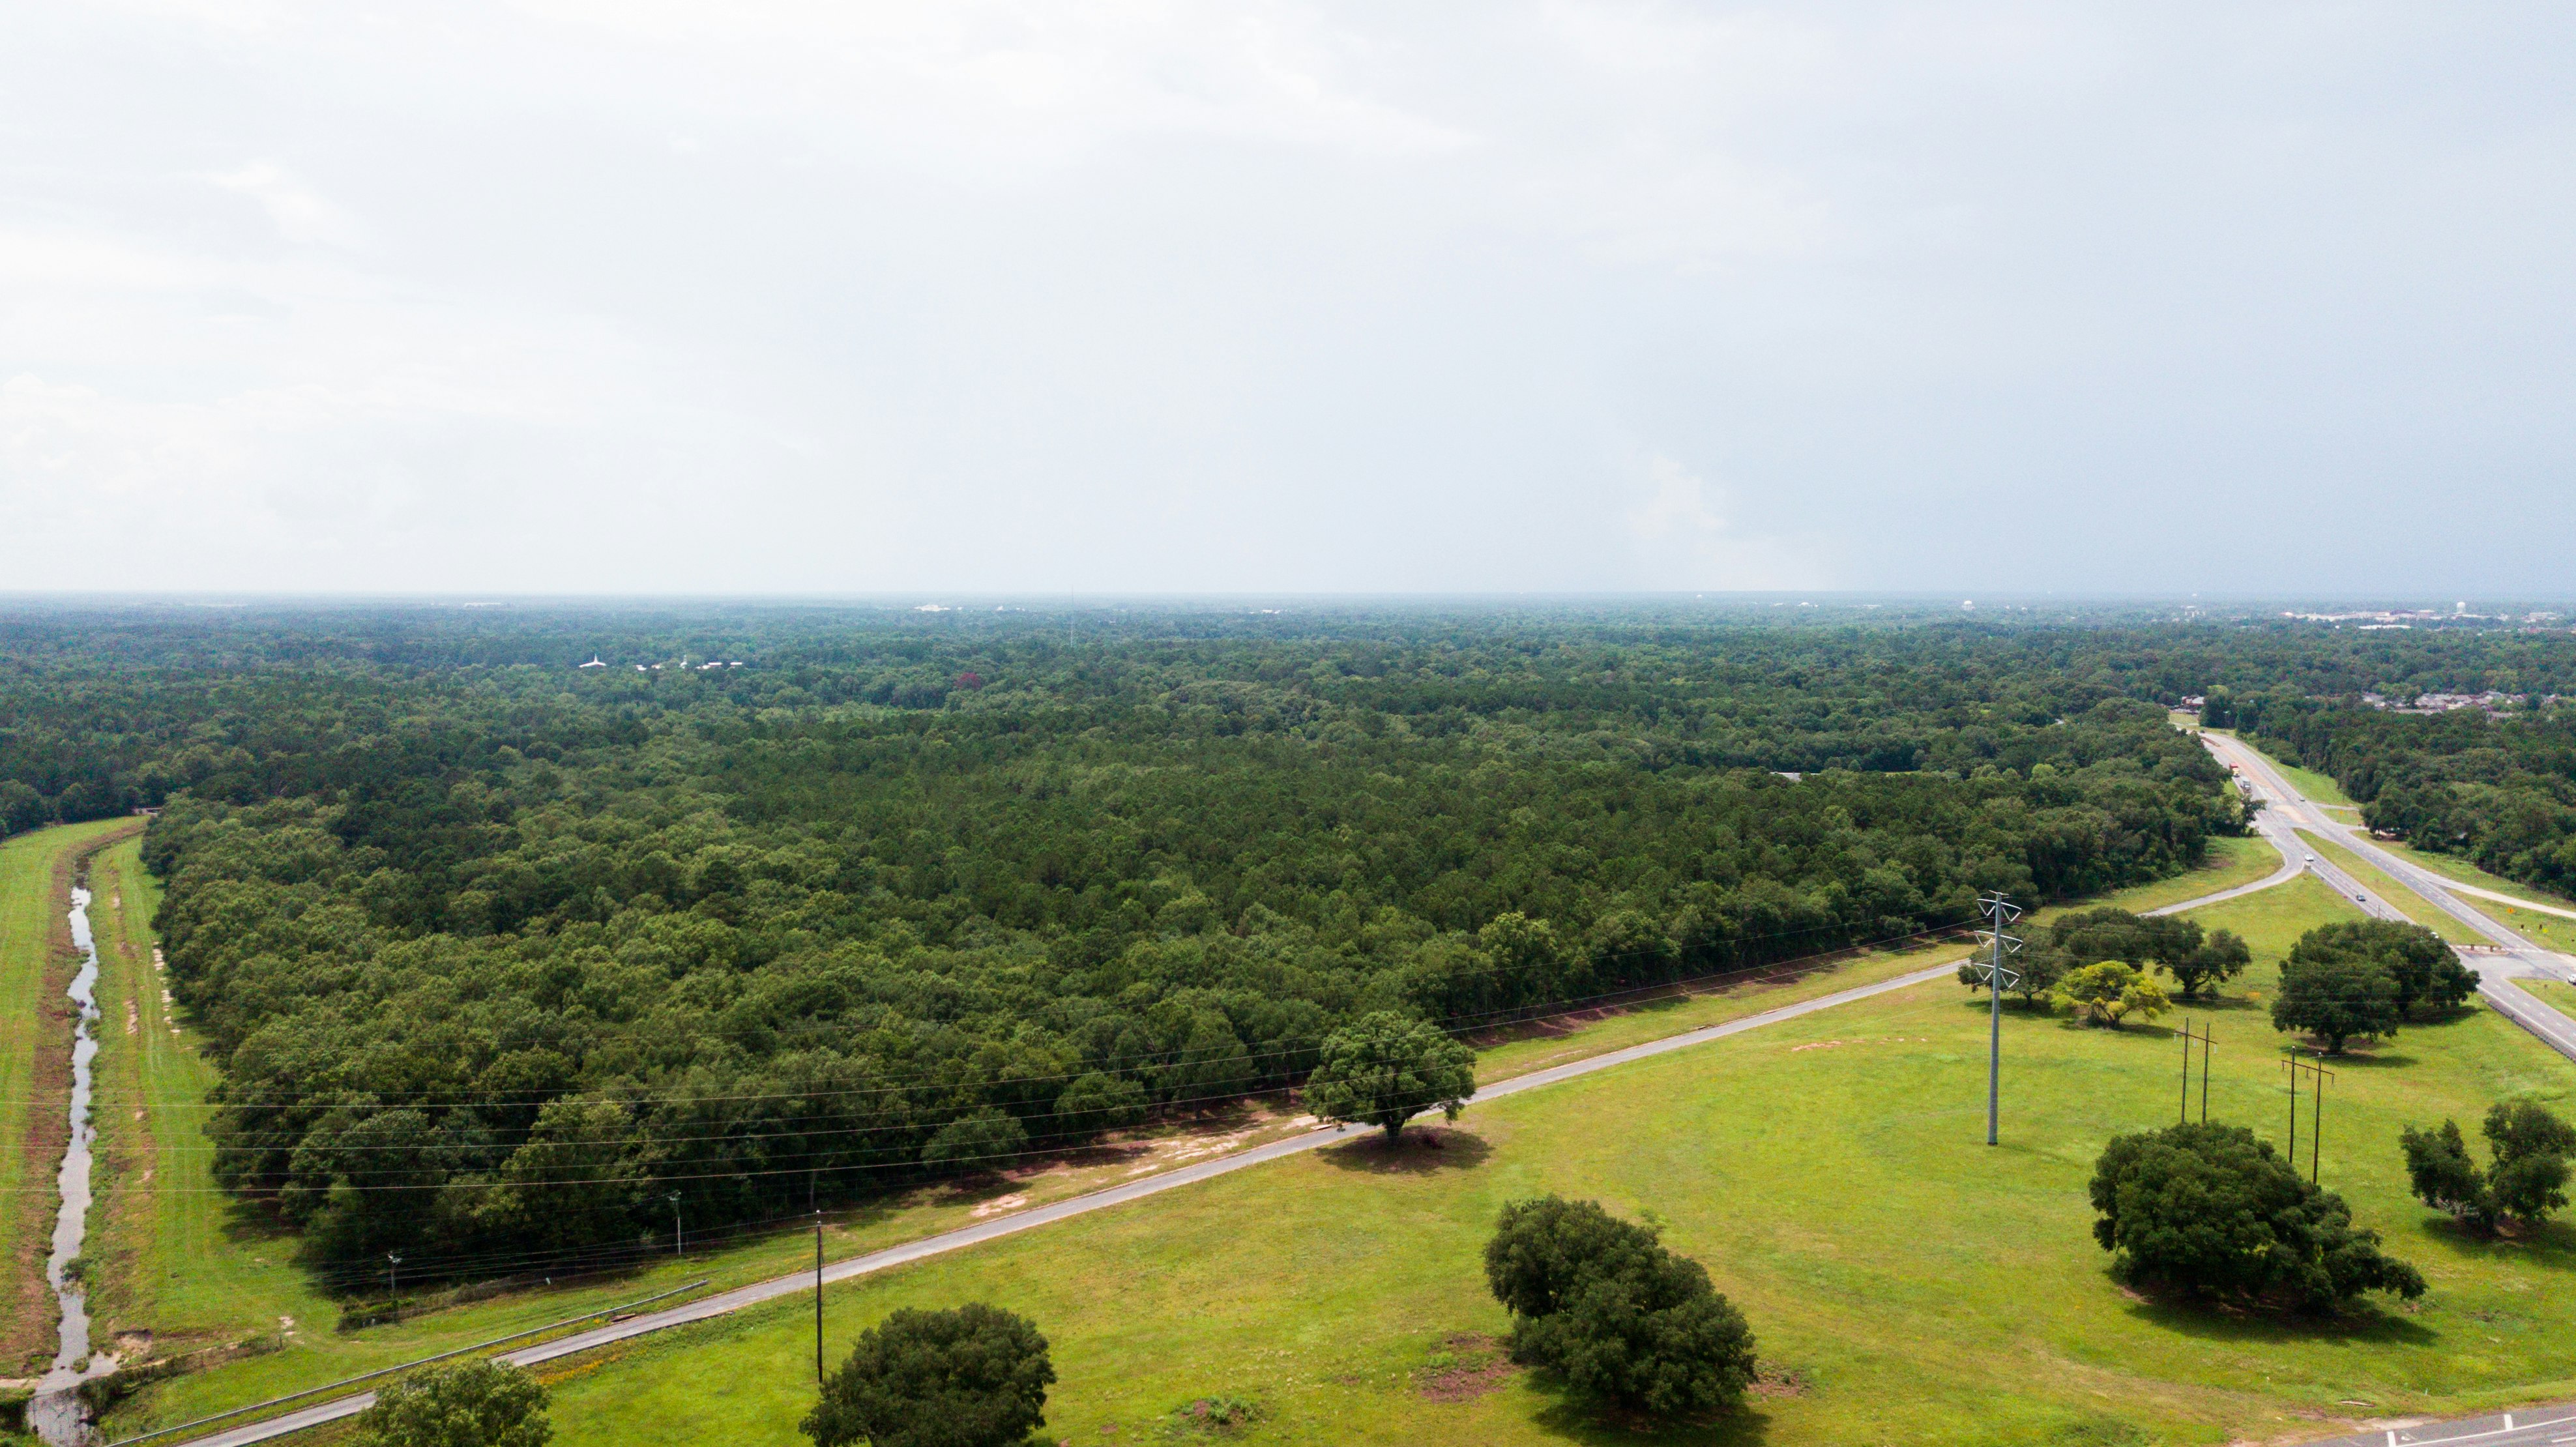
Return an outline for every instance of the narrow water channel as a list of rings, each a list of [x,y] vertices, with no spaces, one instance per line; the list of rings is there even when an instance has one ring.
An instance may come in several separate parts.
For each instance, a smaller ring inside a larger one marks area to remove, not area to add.
[[[85,885],[74,887],[68,925],[83,962],[67,993],[80,1008],[75,1028],[69,1140],[57,1179],[61,1202],[46,1268],[47,1281],[55,1292],[60,1312],[58,1352],[29,1406],[29,1424],[45,1442],[58,1447],[78,1447],[89,1439],[88,1425],[76,1390],[82,1381],[114,1370],[114,1359],[102,1353],[93,1359],[89,1340],[90,1324],[81,1283],[66,1277],[66,1268],[82,1254],[91,1195],[93,1062],[98,1049],[96,991],[101,966],[87,909],[92,898]]]

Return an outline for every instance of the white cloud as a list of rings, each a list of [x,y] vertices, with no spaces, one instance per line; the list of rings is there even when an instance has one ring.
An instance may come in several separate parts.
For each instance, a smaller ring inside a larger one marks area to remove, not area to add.
[[[10,581],[595,588],[1511,588],[1940,585],[1987,517],[2012,517],[2031,586],[2226,586],[2241,557],[2206,546],[2206,522],[2298,527],[2320,547],[2249,585],[2449,558],[2484,581],[2559,584],[2576,464],[2576,274],[2554,262],[2576,217],[2570,44],[2509,17],[2366,8],[2337,18],[2223,7],[1835,6],[1536,0],[1431,9],[1311,0],[477,0],[394,8],[267,0],[109,0],[13,14],[0,84],[0,536],[70,517],[123,543],[113,554],[34,549]],[[2473,479],[2510,534],[2405,499]],[[1599,458],[1654,440],[1604,503]]]
[[[263,160],[205,178],[215,185],[258,202],[266,211],[280,236],[291,243],[342,246],[354,245],[362,233],[355,219],[291,175],[282,165],[273,160]]]
[[[1747,530],[1734,519],[1734,501],[1727,488],[1707,482],[1668,456],[1654,455],[1643,466],[1639,500],[1621,515],[1648,588],[1762,591],[1832,586],[1833,578],[1815,541]]]

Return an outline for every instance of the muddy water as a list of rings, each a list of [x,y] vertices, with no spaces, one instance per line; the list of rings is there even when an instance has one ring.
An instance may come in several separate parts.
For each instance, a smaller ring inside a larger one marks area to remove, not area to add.
[[[90,1115],[99,1013],[94,999],[101,966],[87,910],[92,895],[84,886],[73,890],[69,926],[83,963],[67,992],[80,1008],[75,1030],[69,1141],[57,1179],[61,1202],[46,1268],[47,1281],[55,1291],[60,1310],[59,1351],[29,1407],[29,1423],[46,1443],[74,1447],[89,1440],[88,1426],[75,1390],[82,1381],[114,1370],[114,1358],[102,1353],[93,1359],[89,1342],[90,1324],[81,1285],[65,1278],[65,1268],[82,1254],[89,1205],[92,1152],[95,1134]]]

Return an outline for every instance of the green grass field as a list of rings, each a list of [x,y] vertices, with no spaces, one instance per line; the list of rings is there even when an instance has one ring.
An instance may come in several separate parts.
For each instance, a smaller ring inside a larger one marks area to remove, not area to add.
[[[2439,937],[2456,944],[2486,944],[2485,937],[2363,859],[2351,849],[2311,831],[2299,830],[2297,835],[2307,845],[2352,875],[2365,889],[2399,908],[2408,918],[2433,930]]]
[[[118,881],[127,906],[115,915],[125,948],[107,955],[102,1007],[112,1025],[99,1068],[116,1104],[101,1107],[117,1186],[103,1237],[102,1318],[121,1328],[148,1327],[183,1344],[243,1338],[295,1323],[285,1351],[229,1364],[148,1389],[114,1416],[117,1432],[161,1426],[641,1297],[708,1275],[721,1287],[772,1276],[806,1261],[811,1239],[794,1233],[578,1287],[518,1293],[349,1336],[331,1330],[337,1311],[292,1265],[293,1242],[211,1188],[197,1108],[215,1075],[186,1036],[174,1037],[150,964],[153,887],[128,844],[102,856],[98,868]],[[826,1236],[834,1259],[963,1225],[995,1207],[1034,1205],[1129,1180],[1139,1170],[1185,1164],[1219,1136],[1241,1148],[1290,1129],[1281,1112],[1257,1108],[1160,1130],[1116,1153],[913,1194],[836,1217]],[[1851,953],[1795,975],[1662,998],[1509,1032],[1480,1051],[1479,1078],[1493,1080],[1696,1028],[1960,957],[1958,945]],[[2204,869],[2088,902],[2152,908],[2258,880],[2278,865],[2277,855],[2258,839],[2221,839]],[[125,999],[137,1002],[137,1033],[129,1040],[119,1032]]]
[[[2408,1029],[2375,1052],[2334,1063],[2321,1173],[2432,1282],[2424,1301],[2320,1323],[2222,1317],[2133,1298],[2110,1281],[2090,1236],[2084,1182],[2109,1135],[2170,1122],[2180,1100],[2179,1047],[2170,1029],[2086,1030],[2059,1018],[2015,1014],[2007,1024],[2005,1144],[1982,1145],[1984,1014],[1963,990],[1939,983],[1470,1110],[1444,1148],[1389,1157],[1367,1145],[1296,1158],[832,1290],[825,1334],[836,1357],[860,1328],[896,1307],[988,1300],[1031,1314],[1053,1340],[1059,1373],[1047,1437],[1102,1444],[1179,1437],[1174,1408],[1220,1394],[1262,1404],[1243,1442],[1504,1443],[1627,1439],[1520,1374],[1465,1400],[1435,1400],[1424,1375],[1506,1328],[1482,1284],[1476,1255],[1503,1200],[1554,1189],[1660,1222],[1756,1323],[1766,1361],[1803,1384],[1721,1425],[1662,1434],[1669,1441],[1775,1443],[2205,1442],[2330,1432],[2334,1419],[2460,1411],[2576,1392],[2576,1230],[2561,1224],[2526,1242],[2469,1239],[2405,1196],[2395,1137],[2405,1123],[2477,1118],[2493,1099],[2528,1091],[2567,1107],[2576,1069],[2489,1011]],[[798,1443],[793,1424],[811,1400],[811,1306],[796,1302],[658,1337],[555,1371],[557,1440],[571,1444]],[[2280,1039],[2259,1011],[2280,955],[2304,928],[2355,912],[2320,884],[2303,880],[2196,916],[2247,937],[2258,964],[2228,1000],[2193,1011],[2216,1026],[2211,1112],[2278,1139],[2284,1124]]]
[[[71,1021],[67,1000],[57,1010],[47,983],[57,928],[69,909],[69,897],[56,889],[58,869],[101,836],[132,825],[128,818],[35,830],[0,841],[0,1308],[0,1376],[41,1369],[53,1354],[53,1318],[41,1271],[57,1202],[51,1186],[65,1125]],[[41,1052],[58,1053],[65,1073],[58,1085],[37,1080]]]

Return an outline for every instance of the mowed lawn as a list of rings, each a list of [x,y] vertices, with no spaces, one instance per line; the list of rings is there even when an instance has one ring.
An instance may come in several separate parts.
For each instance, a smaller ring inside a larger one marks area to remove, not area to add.
[[[0,1376],[18,1376],[20,1369],[41,1370],[53,1352],[52,1323],[41,1273],[57,1201],[51,1186],[60,1158],[31,1150],[31,1130],[58,1151],[68,1095],[60,1091],[38,1092],[35,1070],[40,1045],[50,1045],[68,1059],[70,1019],[52,1011],[46,981],[56,930],[69,908],[69,898],[54,888],[58,866],[103,835],[132,825],[131,819],[112,819],[31,831],[0,841],[0,1347]],[[49,1132],[37,1112],[50,1112]]]
[[[1804,1384],[1717,1426],[1668,1432],[1662,1440],[1791,1444],[2223,1441],[2331,1431],[2333,1419],[2454,1411],[2576,1392],[2576,1231],[2555,1226],[2533,1242],[2468,1239],[2406,1197],[2395,1138],[2406,1122],[2475,1121],[2494,1098],[2531,1091],[2567,1108],[2576,1069],[2489,1011],[2410,1029],[2372,1055],[2334,1064],[2321,1172],[2432,1281],[2426,1300],[2327,1323],[2235,1318],[2135,1299],[2107,1278],[2084,1193],[2094,1159],[2111,1134],[2173,1121],[2181,1090],[2178,1040],[2164,1027],[2108,1032],[2018,1013],[2007,1020],[2004,1144],[1982,1144],[1985,1012],[1963,989],[1943,982],[1470,1110],[1444,1148],[1389,1157],[1366,1145],[1298,1157],[829,1291],[826,1337],[836,1360],[859,1330],[895,1308],[987,1300],[1030,1314],[1053,1341],[1059,1374],[1045,1437],[1084,1444],[1159,1440],[1191,1399],[1227,1395],[1261,1404],[1239,1441],[1463,1444],[1628,1439],[1522,1375],[1468,1400],[1434,1400],[1420,1373],[1507,1324],[1482,1283],[1478,1252],[1503,1201],[1553,1190],[1666,1224],[1671,1244],[1701,1260],[1757,1326],[1765,1360]],[[741,1318],[644,1340],[606,1359],[554,1368],[558,1440],[569,1444],[789,1443],[812,1398],[812,1306],[791,1300]],[[2280,953],[2309,924],[2353,915],[2348,903],[2305,879],[2200,915],[2249,938],[2259,964],[2218,1009],[2211,1112],[2278,1139],[2284,1123],[2280,1040],[2259,1009]]]

